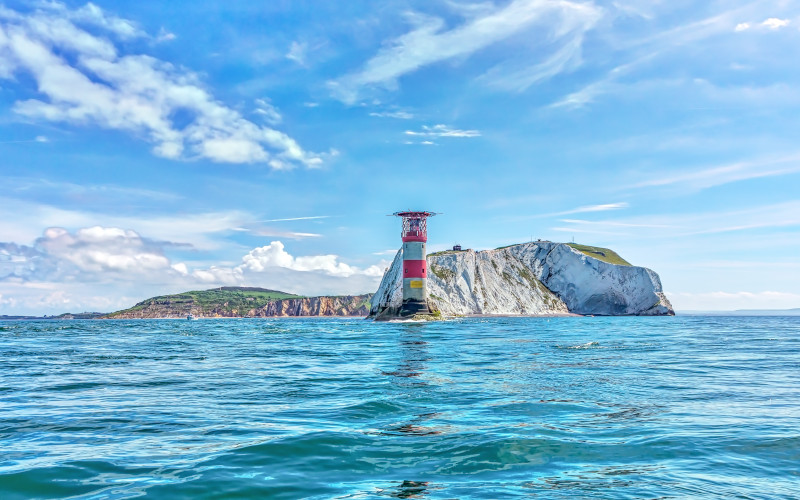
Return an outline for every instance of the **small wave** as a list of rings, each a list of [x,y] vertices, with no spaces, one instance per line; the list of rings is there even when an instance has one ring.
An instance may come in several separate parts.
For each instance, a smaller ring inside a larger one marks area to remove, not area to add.
[[[588,349],[597,347],[601,344],[595,341],[591,341],[584,344],[577,345],[571,346],[557,346],[558,348],[563,349]]]

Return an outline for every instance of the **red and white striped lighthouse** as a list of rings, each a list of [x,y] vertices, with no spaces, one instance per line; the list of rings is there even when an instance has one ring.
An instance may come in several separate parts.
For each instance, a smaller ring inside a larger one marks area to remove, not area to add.
[[[399,316],[408,316],[416,314],[430,314],[427,298],[427,280],[428,272],[426,258],[427,226],[427,218],[437,215],[433,212],[419,211],[406,211],[404,212],[397,212],[391,215],[402,217],[403,265],[403,299],[401,308],[399,312]]]

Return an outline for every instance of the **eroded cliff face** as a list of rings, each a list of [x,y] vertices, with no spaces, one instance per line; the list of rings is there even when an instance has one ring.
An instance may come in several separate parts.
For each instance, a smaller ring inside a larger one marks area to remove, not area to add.
[[[327,296],[276,300],[268,304],[264,307],[250,312],[249,317],[277,317],[300,316],[366,316],[369,312],[371,294],[354,296]]]
[[[499,315],[555,315],[568,313],[602,315],[663,315],[674,314],[670,303],[663,294],[659,277],[656,273],[646,268],[611,264],[590,257],[565,244],[549,242],[532,242],[494,250],[447,252],[427,256],[429,272],[428,282],[429,298],[432,305],[446,315],[494,314]],[[399,250],[372,300],[371,316],[376,316],[389,307],[398,307],[402,300],[402,250]]]

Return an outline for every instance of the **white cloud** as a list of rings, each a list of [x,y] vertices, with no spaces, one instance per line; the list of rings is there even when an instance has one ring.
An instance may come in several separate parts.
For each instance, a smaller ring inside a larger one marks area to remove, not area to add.
[[[200,265],[183,262],[172,262],[166,254],[172,244],[148,239],[133,231],[119,228],[94,226],[73,231],[55,227],[47,229],[32,247],[12,243],[0,243],[0,295],[4,303],[28,312],[64,312],[64,308],[79,307],[96,310],[111,310],[132,305],[131,296],[137,301],[152,295],[177,292],[199,286],[239,285],[260,286],[308,295],[354,293],[365,293],[375,290],[388,262],[383,260],[364,269],[343,263],[337,255],[292,256],[281,241],[273,241],[269,245],[253,249],[241,258],[240,264]],[[104,299],[94,295],[102,288],[109,288]]]
[[[112,33],[122,39],[129,39],[147,36],[145,32],[141,30],[135,22],[127,20],[106,12],[91,2],[75,10],[70,10],[65,4],[55,1],[48,2],[40,2],[39,6],[42,10],[47,11],[60,17],[79,24],[90,25],[100,28]]]
[[[650,36],[636,38],[620,44],[616,49],[627,52],[628,61],[613,67],[601,77],[577,90],[571,92],[551,104],[550,108],[578,109],[595,101],[599,96],[615,92],[630,92],[631,85],[624,85],[619,82],[624,78],[635,74],[637,70],[650,64],[662,55],[688,47],[692,50],[702,41],[718,35],[730,32],[731,25],[744,16],[753,13],[757,4],[745,4],[745,5],[702,19],[657,32]],[[740,32],[748,27],[749,23],[739,23],[737,27]]]
[[[793,154],[788,156],[767,158],[718,166],[704,168],[681,172],[671,175],[666,175],[638,183],[630,187],[637,188],[648,187],[677,186],[683,189],[689,188],[698,190],[749,179],[786,175],[800,172],[800,154]]]
[[[596,225],[601,224],[607,226],[641,228],[675,228],[675,225],[664,224],[632,223],[609,221],[592,221],[577,219],[562,219],[560,222],[579,225]]]
[[[301,66],[306,66],[306,57],[307,45],[304,43],[293,41],[290,46],[289,50],[285,56],[286,58],[295,62]]]
[[[45,230],[43,236],[37,239],[33,247],[18,246],[12,243],[0,243],[0,271],[0,278],[16,278],[39,281],[49,279],[68,280],[95,275],[114,273],[122,273],[128,276],[147,274],[169,268],[169,261],[160,245],[147,241],[134,231],[96,226],[82,229],[72,233],[62,228],[52,227]]]
[[[740,209],[729,211],[682,214],[652,214],[615,220],[604,220],[592,221],[567,219],[562,221],[572,226],[553,228],[563,232],[591,232],[599,234],[634,235],[638,240],[651,239],[672,240],[697,235],[712,235],[724,233],[746,233],[769,228],[784,228],[800,226],[800,201],[791,201],[769,205],[745,207]],[[634,228],[636,233],[619,233],[618,231],[625,228]]]
[[[769,18],[761,23],[761,26],[765,27],[771,30],[777,30],[790,24],[790,20],[786,19],[773,18]]]
[[[549,217],[583,213],[602,212],[606,211],[624,209],[629,207],[628,202],[618,202],[616,203],[601,204],[582,206],[564,211],[539,215],[538,217]]]
[[[562,212],[561,215],[579,213],[594,212],[598,212],[628,208],[628,203],[624,202],[615,203],[592,205],[579,207],[575,209],[566,212]]]
[[[369,113],[369,116],[378,117],[392,118],[401,119],[413,119],[414,115],[408,112],[404,111],[387,111],[385,112],[373,112]]]
[[[410,136],[433,137],[454,137],[469,138],[482,136],[478,130],[465,130],[455,129],[443,124],[438,124],[433,126],[422,126],[422,131],[416,131],[406,130],[404,134]]]
[[[247,120],[237,111],[216,100],[202,85],[198,76],[191,72],[146,55],[118,55],[117,50],[109,40],[76,27],[78,20],[97,24],[123,37],[139,36],[135,25],[107,15],[92,3],[77,11],[70,11],[60,4],[52,4],[59,17],[49,11],[37,11],[27,16],[5,9],[0,12],[0,77],[9,78],[18,73],[29,74],[36,82],[40,97],[14,103],[13,110],[18,114],[33,119],[95,126],[127,132],[144,138],[153,144],[154,154],[173,159],[205,159],[225,163],[266,163],[278,169],[300,164],[313,167],[322,163],[324,156],[304,151],[295,140],[284,133]],[[271,107],[260,105],[257,109],[274,123],[280,115]],[[188,124],[179,124],[174,117],[178,115],[190,117]]]
[[[734,31],[739,32],[750,30],[754,28],[768,29],[774,31],[778,30],[787,26],[792,22],[788,19],[783,19],[772,17],[754,25],[752,22],[743,22],[739,23],[735,26]]]
[[[283,243],[279,241],[273,241],[269,245],[257,248],[251,251],[243,257],[243,263],[239,269],[262,273],[272,267],[279,267],[299,271],[322,271],[330,275],[346,277],[356,274],[364,274],[368,276],[382,276],[382,271],[375,266],[362,270],[348,265],[339,261],[337,255],[324,255],[295,257],[286,252]]]
[[[159,43],[173,40],[177,38],[177,35],[171,32],[169,32],[163,27],[161,27],[157,36],[155,40]]]
[[[266,122],[273,125],[277,125],[282,121],[282,117],[276,107],[272,105],[269,99],[257,99],[255,102],[256,106],[255,113],[261,115]]]
[[[322,235],[317,233],[299,232],[283,230],[267,227],[259,227],[257,228],[244,229],[247,231],[260,236],[271,237],[277,237],[293,239],[320,238]]]
[[[295,217],[287,218],[271,219],[260,221],[258,222],[279,222],[288,221],[307,220],[311,220],[324,219],[334,217],[329,215],[325,215],[321,216],[311,216]]]
[[[599,10],[589,4],[579,4],[566,1],[548,2],[537,0],[514,0],[502,8],[481,8],[478,16],[472,16],[462,25],[447,30],[442,19],[409,13],[409,18],[414,25],[412,30],[387,44],[358,71],[344,76],[328,84],[335,96],[347,103],[355,103],[364,87],[381,86],[387,88],[396,87],[398,78],[428,65],[455,58],[468,56],[482,49],[512,36],[540,22],[553,38],[574,37],[575,25],[589,26],[599,19]],[[549,63],[550,68],[537,71],[542,75],[556,72],[557,63]],[[518,80],[536,81],[538,77],[535,70],[531,76],[517,75]],[[563,54],[555,59],[565,59]]]
[[[498,64],[482,75],[479,80],[491,87],[514,92],[523,92],[533,85],[563,73],[572,71],[579,67],[582,62],[582,49],[585,33],[593,27],[601,17],[599,10],[586,4],[573,4],[563,3],[563,8],[557,31],[557,37],[563,39],[552,54],[542,56],[534,62],[528,58],[514,59]]]

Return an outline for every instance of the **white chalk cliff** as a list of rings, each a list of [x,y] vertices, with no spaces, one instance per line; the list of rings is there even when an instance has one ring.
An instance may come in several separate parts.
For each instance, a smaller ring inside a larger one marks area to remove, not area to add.
[[[499,315],[540,315],[572,313],[590,315],[669,315],[674,313],[671,305],[663,293],[659,276],[651,270],[641,267],[610,264],[584,254],[566,244],[540,241],[476,252],[472,250],[436,253],[427,257],[429,272],[428,281],[429,303],[444,315],[494,314]],[[399,308],[402,300],[402,248],[386,272],[372,300],[370,315],[377,316],[393,308]]]

